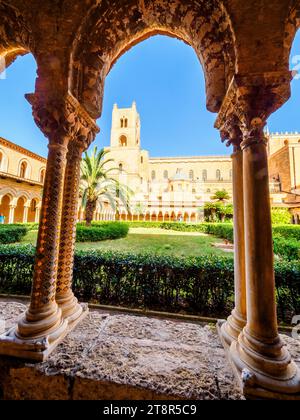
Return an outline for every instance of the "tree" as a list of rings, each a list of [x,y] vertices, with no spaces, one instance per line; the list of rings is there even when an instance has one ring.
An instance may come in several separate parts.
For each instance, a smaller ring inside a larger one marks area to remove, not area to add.
[[[86,152],[82,161],[81,170],[81,187],[82,205],[86,212],[86,225],[90,227],[98,202],[101,209],[105,200],[108,201],[114,211],[117,211],[121,202],[129,211],[130,203],[130,196],[132,195],[132,191],[125,185],[119,182],[115,177],[111,176],[111,173],[121,172],[119,168],[113,167],[107,168],[107,164],[115,162],[113,159],[106,159],[106,156],[109,152],[102,149],[99,152],[96,146],[89,156],[87,152]]]
[[[216,191],[216,193],[210,198],[213,200],[215,200],[219,202],[223,202],[229,200],[230,200],[230,196],[228,192],[225,190],[218,190],[220,191]]]

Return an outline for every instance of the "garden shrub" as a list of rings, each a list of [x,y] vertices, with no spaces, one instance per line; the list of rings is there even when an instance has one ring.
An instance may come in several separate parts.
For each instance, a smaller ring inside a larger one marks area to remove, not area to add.
[[[287,239],[284,237],[275,234],[273,237],[274,252],[275,254],[287,259],[288,260],[296,260],[299,258],[300,254],[300,242],[293,238],[289,239]]]
[[[291,214],[287,208],[273,208],[271,209],[272,223],[273,225],[278,224],[288,225],[291,224],[292,215]]]
[[[276,225],[278,226],[273,226],[273,233],[277,235],[279,235],[287,239],[291,239],[292,238],[297,240],[300,241],[300,225]]]
[[[227,317],[234,305],[234,266],[232,257],[208,257],[178,258],[171,256],[161,256],[153,254],[143,254],[123,253],[111,251],[82,251],[75,254],[74,278],[74,292],[80,300],[103,304],[176,312],[182,311],[186,313],[218,317]],[[0,250],[0,293],[21,294],[26,295],[30,293],[33,270],[34,250],[33,246],[9,246],[1,245]],[[279,319],[284,322],[290,323],[293,316],[300,313],[300,261],[281,261],[275,263],[276,294],[277,298]]]
[[[117,239],[126,237],[128,233],[129,229],[128,224],[117,222],[101,222],[97,224],[92,224],[91,228],[81,224],[77,226],[76,239],[77,242],[96,242],[111,239]]]
[[[7,244],[20,242],[22,238],[26,235],[27,231],[26,227],[22,225],[0,225],[0,244]]]

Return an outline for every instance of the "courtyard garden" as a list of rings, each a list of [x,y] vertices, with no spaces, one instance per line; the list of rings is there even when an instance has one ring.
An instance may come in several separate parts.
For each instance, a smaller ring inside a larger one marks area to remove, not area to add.
[[[123,306],[215,317],[226,317],[234,306],[234,274],[233,223],[204,223],[200,224],[170,223],[151,223],[93,222],[90,228],[81,223],[77,226],[74,274],[74,291],[79,300],[108,305]],[[0,225],[0,293],[7,294],[30,295],[38,225],[33,224],[25,225]],[[273,237],[275,257],[276,290],[278,307],[278,316],[281,322],[290,323],[293,316],[300,312],[300,264],[299,260],[300,240],[300,227],[286,224],[273,224]]]

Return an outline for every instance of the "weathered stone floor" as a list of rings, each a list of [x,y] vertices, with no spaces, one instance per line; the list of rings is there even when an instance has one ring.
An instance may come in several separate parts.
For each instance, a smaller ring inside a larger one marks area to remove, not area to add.
[[[0,357],[0,392],[2,388],[2,398],[9,399],[156,399],[164,398],[185,399],[242,399],[237,388],[214,327],[175,321],[91,311],[86,319],[75,329],[55,351],[47,362],[34,365]],[[26,308],[22,303],[0,301],[0,319],[6,320],[8,329]],[[286,338],[294,357],[300,365],[300,342]]]

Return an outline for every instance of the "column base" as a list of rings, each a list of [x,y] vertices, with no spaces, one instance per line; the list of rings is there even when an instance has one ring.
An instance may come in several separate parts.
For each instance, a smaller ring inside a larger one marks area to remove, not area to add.
[[[57,295],[56,298],[57,303],[62,312],[62,317],[70,323],[76,322],[76,321],[81,315],[83,311],[83,307],[74,296],[73,292],[72,292],[68,295],[63,295],[61,296]]]
[[[0,355],[14,357],[39,362],[44,362],[54,350],[77,325],[80,322],[86,317],[89,311],[87,303],[81,305],[81,315],[74,320],[69,322],[67,319],[63,319],[59,327],[52,333],[46,336],[41,336],[33,339],[27,338],[29,339],[20,338],[17,333],[17,326],[12,328],[4,334],[0,335]]]
[[[233,341],[237,341],[240,334],[243,330],[246,325],[246,320],[235,310],[233,310],[231,315],[226,321],[222,320],[218,322],[217,327],[220,337],[222,336],[222,344],[229,347]]]
[[[223,320],[218,322],[217,328],[221,342],[225,350],[226,356],[233,370],[235,376],[245,398],[250,399],[279,400],[300,400],[300,370],[292,360],[283,372],[280,360],[274,360],[259,355],[261,362],[261,366],[272,364],[278,364],[278,376],[271,375],[264,372],[256,366],[255,368],[243,360],[241,355],[242,351],[239,342],[235,341],[229,346],[223,335],[222,326],[227,322]]]

